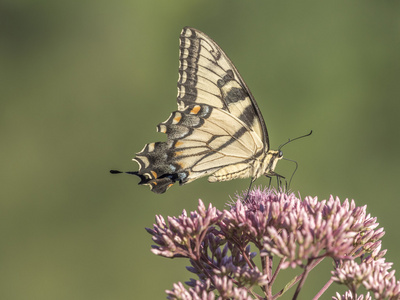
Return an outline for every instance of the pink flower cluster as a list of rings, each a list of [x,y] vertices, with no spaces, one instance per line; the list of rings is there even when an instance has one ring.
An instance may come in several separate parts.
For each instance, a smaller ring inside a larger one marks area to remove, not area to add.
[[[197,211],[187,214],[185,210],[179,217],[168,217],[168,224],[162,216],[157,216],[153,229],[147,229],[156,244],[151,251],[157,255],[171,258],[180,257],[189,259],[191,266],[186,268],[199,278],[187,281],[188,289],[181,283],[175,284],[173,290],[167,291],[168,299],[277,299],[296,284],[293,299],[297,298],[309,273],[325,258],[332,258],[335,266],[332,272],[332,276],[325,286],[316,292],[314,299],[318,299],[333,282],[346,285],[350,290],[343,295],[337,294],[335,299],[370,299],[370,295],[357,295],[358,287],[363,286],[378,299],[400,299],[400,282],[395,279],[393,271],[389,271],[392,265],[384,260],[385,251],[381,251],[381,238],[384,234],[383,228],[379,228],[375,218],[366,213],[366,207],[357,207],[354,201],[345,200],[342,204],[338,198],[331,197],[327,200],[318,201],[316,197],[307,197],[302,200],[291,193],[287,193],[257,189],[250,192],[246,199],[238,195],[236,204],[231,204],[230,209],[220,211],[210,204],[207,209],[200,199]],[[278,292],[273,295],[272,287],[279,273],[289,267],[304,270]],[[257,268],[256,257],[260,260],[261,269]],[[262,292],[255,292],[254,286],[260,287]],[[279,260],[273,269],[274,257]]]
[[[392,267],[392,263],[387,263],[384,258],[380,258],[372,255],[361,260],[361,263],[357,263],[353,260],[340,261],[340,264],[332,273],[334,281],[347,285],[350,290],[354,293],[362,284],[367,290],[373,293],[376,299],[400,299],[400,283],[394,276],[395,270],[389,271]],[[381,251],[379,256],[383,256]]]

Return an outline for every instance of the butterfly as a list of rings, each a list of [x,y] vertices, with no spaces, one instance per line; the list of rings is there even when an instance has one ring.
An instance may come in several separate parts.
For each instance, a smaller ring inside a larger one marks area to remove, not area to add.
[[[259,177],[264,175],[270,178],[274,176],[283,177],[274,171],[278,161],[283,158],[282,150],[271,150],[268,133],[262,114],[252,94],[236,68],[221,48],[209,37],[199,30],[189,27],[184,27],[180,34],[178,91],[177,98],[178,109],[172,113],[168,119],[157,126],[157,131],[167,134],[167,141],[146,144],[133,160],[139,164],[139,170],[135,172],[126,172],[140,177],[139,185],[148,185],[154,193],[163,193],[177,181],[181,185],[189,183],[201,177],[208,176],[208,182],[215,182],[226,181],[238,178],[251,178],[252,183]],[[122,173],[112,169],[111,173]]]

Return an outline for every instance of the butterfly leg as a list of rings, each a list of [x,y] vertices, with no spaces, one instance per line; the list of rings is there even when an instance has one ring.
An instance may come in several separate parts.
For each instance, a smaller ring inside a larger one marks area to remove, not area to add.
[[[282,179],[283,179],[285,183],[284,187],[286,191],[288,187],[287,180],[284,176],[277,174],[276,175],[278,179],[279,177],[279,184],[280,182],[279,188],[281,188],[277,190],[283,189],[282,188],[283,184],[282,183]]]
[[[279,178],[279,183],[280,183],[279,187],[281,190],[283,185],[282,183],[282,179],[283,179],[285,183],[284,187],[286,191],[288,187],[286,178],[284,176],[277,174],[277,178]]]
[[[280,190],[282,185],[282,181],[280,176],[276,176],[277,182],[277,190],[279,191]]]
[[[268,175],[269,181],[268,189],[272,188],[271,187],[272,182],[272,178],[273,177],[269,176]]]
[[[277,190],[280,191],[282,184],[282,179],[285,180],[285,186],[287,189],[287,181],[285,177],[281,175],[274,172],[272,172],[267,175],[266,176],[270,179],[270,183],[269,188],[271,184],[271,180],[273,176],[275,176],[277,181]]]
[[[243,201],[243,203],[247,203],[249,195],[249,193],[251,189],[253,182],[254,184],[255,178],[252,178],[248,189],[247,192],[246,196]]]

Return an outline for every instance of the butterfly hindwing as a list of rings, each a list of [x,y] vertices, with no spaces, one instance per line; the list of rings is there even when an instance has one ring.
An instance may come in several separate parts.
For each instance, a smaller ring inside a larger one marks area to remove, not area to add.
[[[263,150],[263,145],[258,136],[245,128],[243,122],[236,118],[232,118],[227,112],[204,104],[200,105],[189,105],[186,110],[173,112],[169,119],[157,126],[158,131],[166,133],[168,138],[167,142],[160,142],[147,144],[142,151],[138,153],[134,160],[138,162],[140,167],[139,173],[142,178],[142,184],[149,184],[154,192],[163,192],[176,181],[184,184],[217,171],[225,167],[242,163],[240,170],[249,170],[248,160],[252,154]]]
[[[180,38],[180,58],[177,101],[178,105],[178,110],[172,113],[168,119],[157,126],[157,130],[167,134],[167,141],[147,144],[137,155],[134,160],[139,163],[139,171],[133,173],[142,178],[140,184],[147,184],[155,193],[163,193],[176,182],[184,184],[204,176],[210,175],[209,181],[213,182],[253,176],[256,161],[258,157],[268,151],[269,145],[267,130],[263,118],[253,97],[237,70],[226,55],[215,42],[203,33],[193,28],[185,27],[182,31]]]

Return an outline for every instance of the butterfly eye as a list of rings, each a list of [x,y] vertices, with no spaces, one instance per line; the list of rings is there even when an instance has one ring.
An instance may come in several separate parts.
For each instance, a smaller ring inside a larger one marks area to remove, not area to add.
[[[279,151],[279,158],[283,157],[283,152],[281,151]]]

